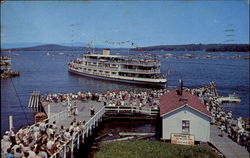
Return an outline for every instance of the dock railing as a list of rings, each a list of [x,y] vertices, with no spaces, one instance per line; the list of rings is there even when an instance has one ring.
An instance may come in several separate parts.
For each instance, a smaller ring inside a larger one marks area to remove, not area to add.
[[[105,109],[106,112],[114,112],[118,113],[127,112],[132,114],[135,113],[143,114],[151,116],[157,116],[159,113],[159,109],[149,108],[142,108],[135,106],[106,106]]]
[[[79,149],[81,143],[84,143],[84,138],[89,136],[92,135],[92,130],[99,125],[97,124],[102,121],[102,118],[106,111],[107,112],[111,112],[113,111],[117,113],[124,112],[122,111],[133,113],[137,113],[144,114],[152,116],[157,116],[159,113],[159,109],[147,108],[142,109],[138,107],[134,106],[105,106],[107,107],[103,107],[85,123],[83,130],[79,130],[78,132],[74,133],[72,137],[68,141],[63,143],[59,150],[52,155],[51,158],[62,158],[73,157],[73,153],[75,148]],[[44,120],[42,121],[45,122],[50,122],[56,121],[66,116],[68,112],[69,111],[65,110],[63,111],[51,116],[51,117]],[[35,125],[34,123],[33,125],[28,128],[32,129]]]
[[[105,107],[103,107],[93,116],[92,116],[90,120],[89,120],[85,123],[83,131],[81,131],[81,130],[74,134],[73,134],[72,138],[63,144],[61,148],[60,148],[58,152],[54,153],[51,157],[52,158],[59,158],[63,157],[64,158],[68,157],[69,153],[70,154],[72,158],[72,156],[75,148],[79,149],[80,145],[80,144],[84,142],[85,135],[88,136],[92,134],[92,130],[97,126],[98,122],[100,122],[103,115],[104,115],[105,111]],[[59,115],[58,113],[57,115]]]

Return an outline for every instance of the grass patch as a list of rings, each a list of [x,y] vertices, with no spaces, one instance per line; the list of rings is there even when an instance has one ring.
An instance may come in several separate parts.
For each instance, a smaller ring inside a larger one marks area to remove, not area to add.
[[[95,158],[219,158],[212,150],[208,145],[185,146],[183,145],[176,145],[164,142],[156,141],[135,140],[137,141],[122,141],[112,142],[102,143],[101,148],[95,155]]]

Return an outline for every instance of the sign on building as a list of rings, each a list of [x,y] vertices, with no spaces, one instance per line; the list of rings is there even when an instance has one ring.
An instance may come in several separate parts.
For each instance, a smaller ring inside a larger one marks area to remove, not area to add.
[[[171,144],[175,144],[188,145],[194,145],[194,136],[189,134],[185,134],[171,133]]]

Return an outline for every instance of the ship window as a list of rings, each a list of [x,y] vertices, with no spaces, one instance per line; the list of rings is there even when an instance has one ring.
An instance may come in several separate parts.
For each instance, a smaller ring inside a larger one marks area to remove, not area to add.
[[[116,74],[116,72],[112,72],[112,74]]]
[[[83,69],[86,70],[86,68]]]
[[[109,71],[105,71],[105,73],[109,73]]]
[[[189,133],[190,129],[190,121],[188,120],[182,120],[182,132],[185,133]]]
[[[104,72],[100,70],[99,72],[102,72],[100,73]]]
[[[95,72],[98,70],[93,70]]]
[[[91,69],[88,69],[88,71],[91,71]]]

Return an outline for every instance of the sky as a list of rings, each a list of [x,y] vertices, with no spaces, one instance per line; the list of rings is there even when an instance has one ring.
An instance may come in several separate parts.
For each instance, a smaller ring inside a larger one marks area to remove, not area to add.
[[[249,44],[249,0],[232,0],[228,1],[214,0],[203,1],[191,0],[167,1],[93,1],[89,0],[87,1],[8,1],[1,3],[1,45],[17,43],[42,43],[46,44],[51,43],[55,44],[72,43],[87,43],[93,40],[95,45],[103,45],[113,47],[130,47],[132,42],[138,46],[168,45],[189,44],[196,44],[201,43],[205,44],[216,43],[226,43]]]

